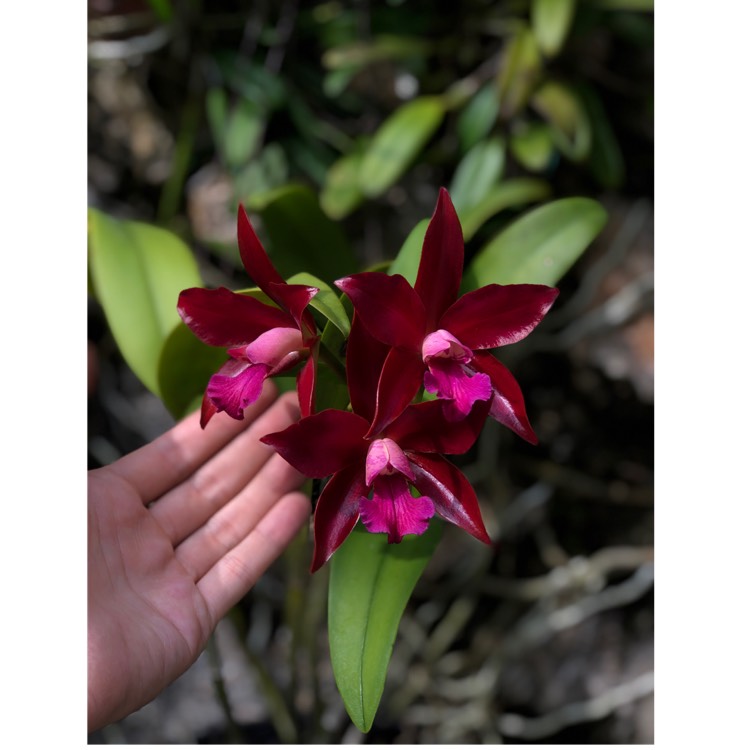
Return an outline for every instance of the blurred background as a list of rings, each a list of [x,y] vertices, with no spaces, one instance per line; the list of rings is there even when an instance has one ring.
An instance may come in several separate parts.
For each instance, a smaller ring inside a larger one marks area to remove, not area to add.
[[[475,449],[461,464],[477,491],[494,547],[488,548],[450,526],[404,613],[376,725],[366,737],[350,724],[332,679],[325,626],[325,570],[308,577],[308,541],[302,538],[225,620],[195,666],[152,703],[120,723],[89,736],[89,743],[653,743],[653,675],[653,3],[646,0],[531,0],[440,2],[392,0],[388,2],[88,0],[88,204],[119,218],[157,223],[180,235],[195,253],[206,286],[246,287],[235,239],[236,203],[244,201],[275,263],[285,263],[274,243],[284,202],[312,200],[315,221],[349,245],[361,268],[391,260],[417,223],[431,215],[440,185],[449,188],[470,237],[465,248],[469,260],[515,218],[548,200],[583,195],[600,201],[610,216],[602,232],[561,281],[559,301],[533,336],[501,352],[521,386],[540,444],[534,448],[489,421]],[[89,298],[88,467],[106,464],[161,434],[175,419],[124,364],[98,302]],[[394,155],[387,170],[371,156],[386,149]],[[294,632],[292,613],[304,612],[305,633]]]

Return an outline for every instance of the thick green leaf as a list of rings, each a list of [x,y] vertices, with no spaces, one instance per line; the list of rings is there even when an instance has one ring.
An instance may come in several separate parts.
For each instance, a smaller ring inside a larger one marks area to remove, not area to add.
[[[561,83],[550,81],[539,88],[532,97],[531,104],[550,123],[553,140],[562,153],[574,161],[582,161],[588,156],[591,148],[591,128],[588,116],[576,93],[569,87]]]
[[[158,380],[161,397],[166,407],[174,417],[179,419],[189,413],[201,399],[209,379],[228,358],[226,350],[209,346],[201,342],[183,323],[179,323],[164,342],[158,366]]]
[[[392,275],[399,274],[405,277],[410,284],[414,285],[417,275],[424,239],[429,223],[429,219],[424,219],[417,224],[410,233],[405,241],[396,257],[388,269],[388,273]]]
[[[464,108],[457,120],[457,130],[462,150],[467,151],[481,140],[488,135],[496,121],[500,108],[497,87],[490,82],[479,90]]]
[[[510,138],[510,150],[519,163],[527,169],[534,172],[540,172],[546,170],[551,164],[556,155],[555,144],[550,127],[544,123],[532,123],[516,127]]]
[[[542,53],[549,57],[555,56],[561,48],[568,34],[575,12],[576,0],[532,0],[531,11],[532,29]]]
[[[331,219],[342,219],[351,213],[363,201],[364,196],[359,183],[359,172],[363,157],[362,151],[356,150],[340,158],[329,168],[320,198],[321,207]]]
[[[311,299],[310,306],[319,312],[339,329],[344,336],[348,336],[350,329],[350,321],[337,293],[327,284],[316,276],[305,272],[301,272],[287,279],[287,283],[317,287],[320,291]]]
[[[401,617],[415,585],[433,553],[441,535],[442,524],[434,519],[423,536],[408,536],[398,545],[388,545],[385,534],[370,534],[359,525],[331,558],[328,609],[328,624],[331,658],[335,679],[350,718],[363,733],[371,728],[383,692],[388,666]]]
[[[505,144],[502,138],[497,137],[479,142],[463,158],[458,165],[449,189],[452,201],[458,213],[472,208],[480,202],[490,188],[498,182],[502,174],[505,162]]]
[[[245,166],[260,142],[265,126],[265,120],[258,108],[251,102],[247,100],[240,100],[231,112],[228,117],[222,139],[218,143],[222,146],[225,159],[229,167],[236,169]]]
[[[191,250],[175,235],[163,229],[139,222],[119,220],[94,209],[89,209],[89,267],[95,294],[103,309],[113,336],[126,362],[149,390],[160,396],[158,368],[164,342],[180,321],[176,308],[178,296],[183,289],[203,285]]]
[[[485,246],[472,261],[464,276],[465,291],[492,283],[508,284],[519,283],[529,283],[555,285],[602,229],[607,219],[607,214],[599,203],[587,198],[565,198],[532,210],[511,224]]]
[[[296,273],[314,268],[317,275],[328,283],[356,270],[356,259],[339,225],[334,222],[321,210],[316,195],[310,188],[299,185],[289,185],[272,192],[254,196],[247,201],[249,209],[259,212],[270,241],[266,248],[273,263],[281,275],[286,278]]]
[[[467,243],[482,225],[490,218],[501,211],[510,208],[514,208],[547,198],[550,193],[550,186],[542,180],[531,178],[516,178],[502,183],[491,188],[475,206],[459,215],[463,232],[464,239]]]
[[[512,119],[525,105],[530,95],[537,83],[542,69],[542,59],[535,38],[531,30],[524,26],[507,45],[501,63],[498,80],[501,114],[504,119]]]
[[[381,194],[399,179],[419,152],[434,134],[442,122],[445,114],[445,104],[439,96],[423,96],[415,99],[399,108],[380,126],[364,156],[359,173],[360,188],[367,197],[375,197]]]

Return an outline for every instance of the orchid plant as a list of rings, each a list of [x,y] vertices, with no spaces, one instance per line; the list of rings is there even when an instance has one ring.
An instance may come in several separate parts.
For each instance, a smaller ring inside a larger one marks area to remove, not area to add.
[[[259,396],[265,379],[294,374],[302,418],[286,429],[260,438],[303,474],[323,484],[314,506],[311,574],[329,568],[328,624],[331,659],[337,685],[352,721],[364,732],[369,731],[380,701],[399,621],[412,591],[438,543],[443,521],[456,526],[484,544],[491,544],[477,495],[469,480],[447,456],[460,456],[473,448],[487,419],[495,420],[529,443],[537,444],[519,383],[493,351],[525,339],[544,319],[559,294],[554,284],[602,227],[605,216],[599,205],[587,199],[566,199],[537,210],[515,222],[472,261],[464,279],[464,234],[449,193],[442,188],[422,242],[408,244],[388,271],[353,272],[329,284],[306,272],[284,279],[272,263],[241,204],[236,220],[241,264],[256,287],[242,292],[186,284],[178,297],[177,312],[182,322],[146,355],[121,347],[144,383],[167,400],[168,384],[191,379],[173,373],[192,346],[181,333],[188,330],[210,355],[194,357],[211,370],[202,377],[201,427],[220,411],[237,420]],[[105,246],[116,234],[107,216],[92,212],[92,278],[101,298],[112,274]],[[179,278],[193,280],[198,274],[191,271]],[[555,230],[564,238],[555,245]]]

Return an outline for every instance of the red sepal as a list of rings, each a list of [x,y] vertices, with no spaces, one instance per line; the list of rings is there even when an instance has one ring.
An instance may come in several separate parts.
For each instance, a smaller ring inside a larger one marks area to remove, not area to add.
[[[431,456],[406,452],[412,464],[416,478],[412,484],[423,494],[433,501],[437,513],[443,518],[461,528],[484,543],[492,544],[482,519],[477,497],[471,485],[459,469],[439,455]]]

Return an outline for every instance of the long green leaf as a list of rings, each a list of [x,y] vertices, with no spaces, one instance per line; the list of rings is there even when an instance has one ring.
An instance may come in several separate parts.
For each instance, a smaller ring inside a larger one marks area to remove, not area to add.
[[[350,329],[350,321],[340,300],[340,295],[321,279],[309,273],[301,272],[287,279],[287,283],[317,287],[320,291],[311,299],[310,306],[319,312],[339,329],[344,336],[348,336]]]
[[[469,210],[460,214],[464,240],[468,242],[485,221],[501,211],[509,208],[513,208],[544,199],[550,195],[550,186],[545,181],[533,178],[517,178],[511,180],[507,180],[487,191],[482,200]]]
[[[401,617],[415,585],[433,553],[441,535],[442,524],[434,519],[425,535],[407,536],[399,545],[388,545],[384,534],[371,534],[358,526],[334,555],[331,561],[328,614],[328,624],[331,659],[336,683],[350,717],[359,730],[366,733],[371,727],[383,692],[388,666]]]
[[[510,119],[522,110],[539,79],[542,69],[542,59],[535,38],[531,30],[524,26],[518,32],[508,43],[505,48],[498,76],[498,86],[500,102],[500,113],[503,118]]]
[[[481,201],[489,189],[499,181],[505,164],[505,143],[503,139],[496,137],[482,141],[476,145],[462,158],[457,167],[449,188],[452,201],[458,213],[472,208]]]
[[[424,95],[400,107],[380,126],[363,158],[359,174],[359,182],[362,192],[369,197],[375,197],[381,194],[401,177],[418,153],[439,127],[445,115],[445,104],[440,97]]]
[[[508,284],[519,283],[530,283],[555,285],[602,229],[608,216],[599,202],[586,198],[565,198],[535,209],[515,221],[481,249],[471,263],[464,276],[464,289],[469,290],[492,283]]]
[[[329,218],[321,209],[316,195],[310,188],[300,185],[288,185],[269,193],[253,196],[247,202],[250,209],[259,212],[270,240],[267,251],[279,273],[285,278],[310,268],[315,269],[317,275],[328,283],[356,270],[356,259],[340,226]]]
[[[582,161],[590,154],[592,140],[591,125],[586,111],[575,92],[567,85],[553,81],[548,81],[535,92],[530,103],[541,115],[547,119],[551,127],[551,133],[555,144],[563,154],[573,161]]]
[[[215,373],[228,358],[225,349],[209,346],[201,342],[181,321],[166,339],[163,346],[158,365],[158,374],[159,392],[166,407],[175,418],[182,418],[199,403],[211,375]]]
[[[429,219],[423,219],[412,230],[405,241],[396,257],[388,269],[388,273],[392,275],[399,274],[405,277],[410,284],[414,285],[417,275],[424,239],[429,223]]]
[[[341,157],[329,168],[320,198],[321,207],[331,219],[340,219],[350,214],[365,198],[359,184],[359,172],[362,161],[363,154],[359,149]]]
[[[185,288],[203,285],[197,265],[189,248],[175,235],[161,228],[138,222],[115,219],[95,209],[89,209],[89,268],[95,294],[103,309],[113,336],[126,362],[149,390],[160,396],[158,372],[160,355],[165,341],[179,322],[176,306],[179,293]]]

